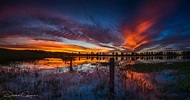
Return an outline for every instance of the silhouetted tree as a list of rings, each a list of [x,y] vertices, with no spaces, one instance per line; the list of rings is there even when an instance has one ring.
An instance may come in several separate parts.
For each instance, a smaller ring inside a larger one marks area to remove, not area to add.
[[[118,52],[116,52],[116,57],[118,54]]]
[[[99,55],[98,51],[96,54],[97,55]]]
[[[114,55],[114,52],[111,54]]]
[[[135,54],[136,53],[132,52],[131,55],[134,56]]]
[[[124,54],[122,51],[121,53],[122,57]]]
[[[103,55],[105,55],[104,51],[102,54]]]

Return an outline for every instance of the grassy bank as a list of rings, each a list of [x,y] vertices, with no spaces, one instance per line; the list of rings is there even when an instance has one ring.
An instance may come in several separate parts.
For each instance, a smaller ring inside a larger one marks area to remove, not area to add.
[[[169,69],[173,70],[186,71],[190,72],[190,61],[188,62],[175,62],[169,63],[171,62],[167,63],[155,63],[145,64],[141,64],[129,65],[131,66],[127,65],[126,68],[128,69],[132,69],[134,71],[143,73],[158,72],[164,70]]]

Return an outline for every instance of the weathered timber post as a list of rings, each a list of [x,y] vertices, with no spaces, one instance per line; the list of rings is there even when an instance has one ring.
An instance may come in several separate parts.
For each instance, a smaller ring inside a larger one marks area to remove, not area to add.
[[[70,57],[70,72],[74,71],[73,70],[72,65],[72,57]]]
[[[114,100],[114,66],[115,66],[114,62],[114,58],[110,58],[110,62],[108,63],[110,63],[109,70],[110,76],[109,89],[109,93],[110,91],[109,96],[109,100]]]

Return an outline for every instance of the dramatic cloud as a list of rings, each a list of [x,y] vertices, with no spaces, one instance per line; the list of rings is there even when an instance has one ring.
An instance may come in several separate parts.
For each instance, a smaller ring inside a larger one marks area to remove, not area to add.
[[[34,40],[50,41],[57,42],[61,42],[66,45],[79,46],[81,47],[80,51],[84,51],[86,50],[81,50],[85,48],[91,49],[91,51],[102,51],[106,52],[110,50],[114,50],[113,48],[108,46],[104,47],[101,43],[107,44],[108,43],[117,44],[117,45],[121,43],[122,42],[118,35],[111,29],[107,26],[103,26],[94,22],[91,24],[83,24],[66,17],[58,13],[51,13],[45,12],[46,10],[43,12],[38,11],[38,13],[33,13],[37,10],[31,9],[27,9],[23,12],[21,8],[20,9],[16,9],[10,13],[9,11],[2,14],[0,27],[2,27],[1,31],[0,29],[0,34],[1,38],[0,39],[1,43],[0,43],[2,47],[5,47],[3,42],[8,40],[6,39],[9,38],[10,44],[8,41],[6,44],[6,48],[13,48],[10,46],[14,46],[10,43],[19,41],[23,38],[19,38],[19,40],[18,40],[13,37],[17,36],[25,38],[26,37],[32,38]],[[17,45],[18,48],[23,48],[24,43],[25,44],[23,40],[23,45]],[[35,43],[36,47],[41,44]],[[28,43],[26,47],[28,50]],[[46,44],[48,48],[50,46]],[[14,15],[18,14],[18,16]],[[33,49],[32,47],[31,45],[31,49]],[[56,46],[52,46],[52,48],[54,47]],[[16,48],[16,46],[13,47]]]
[[[135,15],[131,20],[132,21],[127,22],[127,24],[124,24],[124,25],[121,31],[122,32],[124,37],[125,37],[125,43],[123,47],[125,48],[133,51],[139,47],[144,44],[146,44],[150,42],[152,38],[151,38],[152,36],[150,35],[156,35],[148,32],[151,32],[147,30],[149,30],[155,25],[159,23],[161,20],[162,19],[168,15],[174,7],[176,3],[176,1],[174,0],[156,1],[149,0],[145,2],[144,1],[144,5],[142,5]]]
[[[85,52],[101,52],[124,51],[147,51],[170,50],[190,50],[189,40],[190,40],[190,24],[189,16],[190,18],[188,0],[132,0],[121,0],[117,1],[113,0],[96,0],[88,1],[90,0],[74,1],[76,0],[62,1],[38,0],[39,1],[31,0],[28,1],[24,0],[12,1],[2,0],[0,4],[0,48],[19,49],[34,49],[50,51]]]

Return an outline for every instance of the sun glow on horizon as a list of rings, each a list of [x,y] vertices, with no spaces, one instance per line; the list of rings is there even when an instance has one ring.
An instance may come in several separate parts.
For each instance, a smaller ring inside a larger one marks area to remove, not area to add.
[[[94,45],[91,48],[83,47],[81,43],[81,45],[75,45],[73,44],[77,42],[76,39],[74,43],[72,43],[72,40],[69,40],[70,43],[59,42],[55,41],[47,40],[36,40],[30,37],[22,37],[16,36],[18,37],[7,37],[0,40],[0,45],[2,48],[16,50],[39,50],[51,52],[71,52],[76,53],[81,52],[86,53],[95,52],[93,53],[100,52],[108,52],[109,50],[109,48],[106,48]],[[89,45],[91,44],[87,43],[85,44],[89,44]]]

